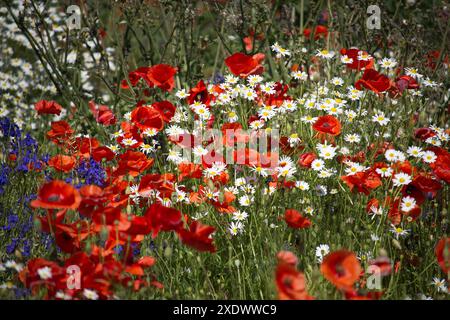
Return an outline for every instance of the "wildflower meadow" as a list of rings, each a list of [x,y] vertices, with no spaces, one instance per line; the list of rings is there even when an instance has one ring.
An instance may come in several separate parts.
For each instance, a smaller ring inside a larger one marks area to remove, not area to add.
[[[51,300],[366,300],[448,300],[450,275],[449,209],[450,153],[449,3],[445,1],[419,1],[243,0],[179,1],[169,0],[77,1],[0,0],[0,299]]]

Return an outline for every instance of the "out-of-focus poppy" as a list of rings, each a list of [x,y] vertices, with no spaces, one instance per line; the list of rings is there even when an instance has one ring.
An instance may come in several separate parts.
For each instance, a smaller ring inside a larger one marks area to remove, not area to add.
[[[314,29],[313,33],[311,28],[305,28],[303,32],[303,34],[306,38],[310,38],[312,32],[314,41],[315,40],[317,40],[321,38],[326,38],[328,34],[328,28],[325,26],[321,25],[317,25]]]
[[[447,274],[450,270],[450,237],[446,237],[448,238],[444,238],[440,239],[435,248],[435,254],[439,265],[444,273]]]
[[[292,256],[288,259],[278,259],[278,263],[275,274],[276,282],[278,293],[278,298],[281,300],[312,300],[314,297],[309,296],[306,290],[306,280],[304,274],[296,270],[296,266],[292,264],[293,261]],[[286,252],[282,255],[286,256]]]
[[[167,207],[162,205],[158,203],[154,203],[145,211],[145,216],[152,231],[152,237],[155,238],[160,231],[179,231],[183,224],[181,212],[173,208]]]
[[[208,252],[213,253],[217,251],[213,243],[213,239],[209,236],[215,231],[215,228],[211,226],[201,224],[199,221],[193,221],[189,226],[189,230],[182,229],[178,230],[178,234],[183,244],[194,248],[199,251],[204,252]]]
[[[79,192],[71,185],[59,180],[54,180],[43,185],[40,189],[36,200],[31,201],[31,206],[35,208],[56,209],[75,209],[79,206],[81,199]]]
[[[112,125],[116,123],[116,118],[114,114],[110,109],[109,106],[96,104],[94,101],[90,101],[89,104],[90,111],[91,111],[97,123],[99,123],[105,126]]]
[[[328,280],[339,289],[346,291],[351,290],[355,282],[360,278],[361,270],[362,270],[359,261],[354,253],[346,250],[340,250],[331,253],[324,257],[323,261],[320,268],[323,275]]]
[[[367,52],[361,50],[357,48],[353,48],[347,49],[343,48],[345,49],[341,49],[340,53],[347,56],[347,57],[352,59],[352,63],[345,64],[347,68],[356,70],[369,69],[373,68],[374,62],[373,56],[367,59],[361,59],[361,61],[358,57],[360,56],[360,52],[364,55],[368,55]]]
[[[50,159],[48,163],[50,167],[51,165],[55,170],[60,171],[67,173],[71,171],[74,168],[76,160],[75,157],[66,155],[58,154]]]
[[[56,102],[54,101],[41,100],[35,104],[35,109],[39,115],[46,114],[54,114],[58,115],[60,114],[62,110],[62,106]]]
[[[256,54],[252,56],[241,53],[235,53],[225,59],[225,63],[233,74],[237,76],[243,77],[247,77],[250,75],[255,75],[260,74],[264,71],[264,67],[261,64],[265,57],[265,55],[260,53]]]
[[[284,218],[287,224],[291,227],[297,229],[302,229],[307,228],[311,226],[311,221],[305,217],[302,216],[301,213],[294,209],[289,209],[285,211],[285,214]]]

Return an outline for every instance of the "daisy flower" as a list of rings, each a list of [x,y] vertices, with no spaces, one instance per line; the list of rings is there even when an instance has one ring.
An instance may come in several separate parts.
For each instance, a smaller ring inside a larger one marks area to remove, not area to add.
[[[408,212],[412,210],[416,205],[416,201],[413,197],[407,196],[402,198],[401,206],[401,210],[404,212]]]
[[[393,179],[392,181],[394,186],[399,186],[408,185],[412,180],[411,181],[411,176],[405,173],[401,172],[396,174],[395,174]]]
[[[316,56],[327,59],[330,59],[334,57],[335,53],[333,51],[329,51],[329,50],[324,49],[322,50],[317,50]]]

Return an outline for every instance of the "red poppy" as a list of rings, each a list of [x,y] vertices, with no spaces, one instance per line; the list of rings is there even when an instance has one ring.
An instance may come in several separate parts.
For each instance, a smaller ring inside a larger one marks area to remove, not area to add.
[[[296,270],[296,266],[293,264],[295,255],[291,254],[289,259],[280,258],[280,255],[278,256],[279,260],[276,270],[275,274],[278,293],[278,298],[281,300],[312,300],[314,297],[309,296],[306,290],[306,280],[304,274]],[[286,257],[286,253],[284,251],[283,256]]]
[[[432,169],[434,174],[448,184],[450,184],[450,153],[446,150],[442,148],[433,147],[428,149],[432,151],[436,154],[437,158],[435,162],[430,164],[430,166]]]
[[[243,77],[247,77],[250,75],[256,75],[260,74],[264,72],[264,68],[261,64],[265,57],[265,55],[260,53],[256,54],[252,56],[241,53],[235,53],[225,59],[225,63],[233,74],[237,76]]]
[[[376,188],[383,184],[379,176],[372,170],[365,170],[367,171],[357,173],[352,175],[345,176],[341,176],[341,178],[347,185],[350,189],[350,191],[355,192],[355,191],[363,193],[367,195],[369,194],[371,190]]]
[[[134,177],[151,167],[154,161],[153,159],[149,159],[146,155],[141,152],[135,151],[127,150],[124,154],[120,155],[119,160],[118,167],[114,173],[117,176],[124,175],[128,174]]]
[[[319,25],[315,27],[313,33],[313,39],[316,40],[317,40],[322,37],[322,38],[326,38],[328,34],[328,30],[326,26],[320,25]],[[309,28],[305,28],[303,32],[304,36],[308,38],[310,38],[311,32],[312,30]]]
[[[35,208],[56,209],[60,208],[61,209],[75,209],[79,206],[81,199],[79,192],[71,185],[59,180],[54,180],[50,182],[43,185],[40,189],[36,200],[31,201],[31,206]]]
[[[358,80],[355,84],[356,89],[360,90],[364,87],[378,94],[387,90],[391,87],[390,79],[386,76],[377,72],[376,70],[372,69],[366,69],[361,79]]]
[[[200,80],[195,87],[190,90],[189,93],[187,100],[190,105],[197,101],[201,102],[207,106],[209,106],[209,105],[211,101],[211,97],[205,84],[203,80]]]
[[[162,205],[158,203],[154,203],[145,211],[145,216],[150,227],[152,231],[152,237],[155,238],[160,231],[179,231],[183,224],[181,212],[173,208],[167,207]]]
[[[200,165],[189,162],[183,162],[178,165],[179,174],[178,177],[178,181],[181,181],[186,178],[195,179],[199,179],[203,176],[203,172],[201,167]]]
[[[277,253],[277,259],[279,263],[284,263],[296,267],[298,263],[298,258],[292,252],[288,251],[281,251]]]
[[[152,103],[152,107],[157,110],[160,114],[165,123],[169,123],[172,118],[175,114],[176,108],[172,103],[166,100],[163,101]]]
[[[74,132],[74,131],[66,121],[62,120],[60,121],[52,122],[51,126],[51,130],[47,132],[47,137],[57,144],[62,144],[66,142]]]
[[[35,109],[39,115],[46,114],[54,114],[58,115],[60,114],[62,110],[62,106],[58,104],[58,103],[54,101],[41,100],[35,104]]]
[[[352,59],[352,63],[345,64],[347,68],[356,70],[369,69],[373,68],[374,62],[374,61],[373,57],[367,60],[358,60],[359,52],[362,52],[362,54],[367,54],[367,52],[355,48],[345,49],[345,48],[340,51],[341,55],[345,55],[350,58]]]
[[[43,216],[38,216],[37,218],[39,221],[41,229],[43,232],[50,233],[58,224],[62,224],[63,221],[67,212],[67,209],[63,209],[55,213],[53,210],[46,211],[48,212]]]
[[[338,289],[346,291],[351,290],[353,285],[359,279],[362,270],[359,261],[354,253],[346,250],[339,250],[329,254],[324,258],[320,269],[325,278],[338,288]]]
[[[153,107],[147,106],[141,106],[134,109],[131,113],[131,122],[137,127],[142,130],[151,129],[161,130],[164,124],[162,118],[161,113]]]
[[[189,230],[181,229],[178,232],[179,237],[183,244],[194,248],[201,252],[208,252],[213,253],[217,251],[213,243],[213,239],[209,236],[215,231],[215,228],[211,226],[201,224],[199,221],[194,221],[189,225]]]
[[[94,149],[91,154],[93,159],[98,162],[102,161],[104,158],[107,162],[108,161],[112,160],[115,156],[115,154],[111,149],[106,146],[101,146]]]
[[[300,155],[298,162],[299,165],[306,168],[310,168],[311,167],[311,163],[318,157],[312,152],[308,152],[310,153],[305,153]]]
[[[133,87],[137,85],[140,79],[144,79],[146,82],[148,86],[153,87],[153,84],[148,77],[148,72],[150,68],[148,67],[141,67],[129,73],[128,78],[129,76],[129,81],[130,83]],[[125,89],[129,88],[128,82],[126,80],[122,80],[121,87]]]
[[[406,89],[417,89],[419,88],[419,84],[417,82],[413,77],[406,75],[402,75],[395,80],[395,85],[397,89],[401,92],[402,92]]]
[[[36,258],[28,261],[27,266],[19,273],[19,278],[26,287],[31,289],[33,293],[37,293],[37,291],[43,286],[49,290],[48,294],[52,295],[55,293],[58,282],[62,281],[66,274],[65,269],[61,267],[55,262],[46,260],[42,258]],[[52,276],[48,278],[42,277],[39,271],[45,269],[43,268],[49,269],[49,274]]]
[[[171,91],[174,87],[174,76],[178,69],[166,64],[159,64],[153,66],[148,69],[147,73],[147,77],[151,82],[155,86],[159,88],[164,91]]]
[[[90,101],[89,104],[90,111],[91,111],[97,123],[99,123],[106,126],[115,124],[116,122],[116,118],[114,114],[110,109],[109,106],[96,104],[94,101]]]
[[[90,156],[92,151],[96,149],[100,144],[98,140],[94,138],[84,137],[77,137],[74,142],[73,146],[72,146],[75,152],[75,155],[81,156],[87,158],[91,157]]]
[[[414,133],[414,137],[417,139],[424,141],[431,137],[435,136],[436,134],[432,129],[428,128],[418,128],[420,129],[416,129]]]
[[[333,136],[338,136],[341,132],[341,124],[338,119],[331,115],[327,115],[319,117],[313,125],[313,129],[321,133],[325,134],[329,134]]]
[[[301,213],[294,209],[287,209],[285,212],[285,216],[284,218],[287,224],[291,227],[297,229],[302,229],[310,227],[312,223],[311,222],[310,220],[302,216]]]
[[[443,271],[446,275],[450,270],[450,237],[446,237],[448,238],[444,238],[440,239],[435,248],[435,254],[437,258],[438,263]]]
[[[60,154],[53,157],[49,160],[48,164],[55,169],[55,170],[60,171],[67,173],[71,171],[75,165],[76,160],[75,157]]]
[[[157,191],[159,192],[161,197],[170,197],[174,189],[174,184],[175,176],[172,174],[147,174],[141,178],[139,186],[138,191],[141,196],[145,197],[149,196],[152,192]]]

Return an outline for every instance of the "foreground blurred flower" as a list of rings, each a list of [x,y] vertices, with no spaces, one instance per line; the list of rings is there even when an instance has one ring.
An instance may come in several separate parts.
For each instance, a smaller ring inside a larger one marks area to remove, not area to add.
[[[312,223],[311,222],[310,220],[302,216],[301,213],[294,209],[289,209],[285,211],[285,217],[284,217],[287,224],[291,227],[297,229],[301,229],[310,227]]]
[[[278,291],[278,298],[281,300],[311,300],[315,298],[309,296],[306,290],[306,282],[304,274],[296,270],[297,258],[293,253],[285,251],[280,251],[277,256],[278,260],[278,264],[276,270],[276,283]]]
[[[58,208],[63,209],[75,209],[79,206],[81,199],[79,192],[71,185],[59,180],[55,180],[50,182],[43,185],[39,191],[38,196],[36,200],[31,201],[31,206],[35,208],[56,209]]]
[[[202,252],[208,252],[213,253],[217,251],[213,243],[213,239],[209,236],[215,231],[215,228],[211,226],[201,224],[199,221],[194,221],[189,225],[189,230],[181,229],[177,232],[183,244],[187,245],[196,249]]]
[[[446,237],[448,238],[442,238],[438,243],[435,248],[435,252],[437,259],[438,262],[443,272],[447,274],[450,270],[450,237]]]
[[[324,258],[320,268],[323,275],[328,280],[339,289],[342,290],[347,291],[351,290],[354,284],[359,278],[362,270],[359,261],[354,253],[346,250],[339,250],[329,254]]]

